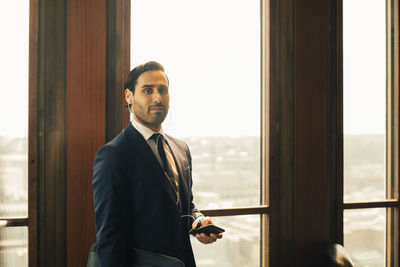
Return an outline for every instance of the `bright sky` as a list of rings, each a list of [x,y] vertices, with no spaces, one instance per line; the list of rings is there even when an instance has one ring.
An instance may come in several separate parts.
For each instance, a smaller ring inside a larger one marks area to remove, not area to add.
[[[29,0],[22,1],[0,1],[0,34],[2,37],[0,44],[0,136],[27,136],[28,122],[28,62],[29,20]]]
[[[344,64],[343,68],[344,104],[344,132],[351,134],[385,134],[386,76],[386,31],[385,16],[386,0],[343,0],[343,58]]]
[[[259,0],[205,0],[201,1],[187,0],[132,0],[132,66],[151,60],[156,60],[163,64],[170,79],[171,101],[170,115],[164,124],[165,131],[177,136],[255,136],[259,135],[260,109],[260,71]],[[386,52],[385,39],[385,0],[345,0],[343,4],[344,10],[344,110],[345,114],[344,125],[345,133],[364,134],[385,133],[385,56]],[[24,0],[25,6],[19,1],[1,1],[0,6],[0,34],[5,37],[0,44],[0,135],[13,136],[25,136],[27,132],[28,116],[28,31],[29,13],[28,0]]]
[[[164,124],[164,130],[172,135],[181,137],[194,136],[260,136],[260,30],[259,1],[237,0],[204,0],[200,1],[188,0],[132,0],[131,49],[131,67],[151,60],[155,60],[163,64],[170,81],[171,106],[170,115]]]

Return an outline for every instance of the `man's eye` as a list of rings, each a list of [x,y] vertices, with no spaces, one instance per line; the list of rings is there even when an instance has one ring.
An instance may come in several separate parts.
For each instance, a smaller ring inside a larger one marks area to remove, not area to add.
[[[168,92],[168,88],[160,88],[159,91],[160,94],[166,94]]]
[[[154,89],[148,88],[147,88],[144,90],[145,94],[152,94],[153,90]]]

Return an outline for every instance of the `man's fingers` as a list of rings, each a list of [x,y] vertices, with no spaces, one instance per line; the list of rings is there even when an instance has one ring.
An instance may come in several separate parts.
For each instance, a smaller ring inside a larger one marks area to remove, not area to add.
[[[218,238],[218,236],[214,234],[212,234],[209,236],[203,233],[201,234],[197,234],[196,237],[201,243],[206,244],[210,244],[215,242]]]
[[[201,243],[206,244],[214,243],[217,239],[221,239],[222,238],[222,234],[215,234],[211,233],[210,235],[207,235],[203,233],[199,234],[196,234],[196,237]],[[203,219],[202,217],[201,227],[203,227],[207,225],[212,224],[212,221],[210,217],[204,217]],[[193,222],[193,228],[195,227]]]
[[[210,217],[205,217],[202,221],[202,226],[201,224],[202,227],[207,225],[212,224],[212,221]]]
[[[217,235],[216,235],[212,233],[209,235],[214,239],[216,240],[218,238]]]
[[[208,243],[212,243],[213,242],[213,238],[203,233],[202,232],[201,236],[204,241],[208,244]]]
[[[222,238],[222,234],[221,233],[219,234],[210,234],[210,236],[211,236],[216,240],[217,239],[221,239]]]
[[[196,234],[196,237],[200,242],[205,244],[206,242],[205,238],[200,234]]]
[[[212,224],[212,221],[210,217],[200,217],[196,219],[192,224],[192,228],[194,229],[200,227],[206,226],[207,225]],[[198,223],[201,223],[199,227],[198,224]]]

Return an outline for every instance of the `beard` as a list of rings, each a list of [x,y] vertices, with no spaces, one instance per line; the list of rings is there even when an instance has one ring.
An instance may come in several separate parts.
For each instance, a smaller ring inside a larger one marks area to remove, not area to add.
[[[136,117],[138,121],[142,123],[142,124],[151,128],[159,128],[166,117],[168,113],[168,107],[167,107],[163,105],[158,105],[152,106],[147,109],[140,105],[136,104],[137,105],[133,105],[133,109],[134,117]],[[151,107],[162,107],[163,109],[162,111],[158,112],[151,111]]]

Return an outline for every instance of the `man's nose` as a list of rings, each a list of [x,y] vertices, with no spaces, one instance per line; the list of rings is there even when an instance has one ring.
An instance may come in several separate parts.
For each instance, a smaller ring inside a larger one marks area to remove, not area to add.
[[[161,102],[162,98],[160,93],[157,91],[153,93],[153,102],[157,103]]]

